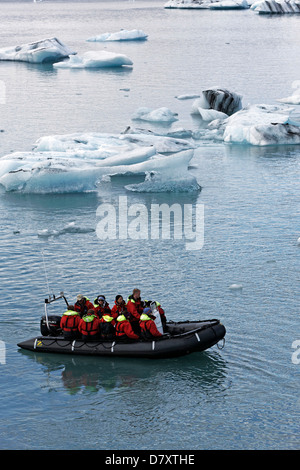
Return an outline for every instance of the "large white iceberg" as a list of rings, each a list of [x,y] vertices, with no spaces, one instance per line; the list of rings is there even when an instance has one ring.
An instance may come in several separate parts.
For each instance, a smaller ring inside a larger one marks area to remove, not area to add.
[[[286,98],[277,99],[277,101],[282,102],[288,104],[299,105],[300,103],[300,80],[297,80],[293,82],[292,87],[295,91],[293,92],[291,96],[285,97]]]
[[[70,56],[77,53],[73,51],[56,38],[49,38],[27,44],[14,46],[15,47],[1,48],[0,51],[0,60],[13,61],[20,61],[32,63],[40,63],[55,62],[59,60]]]
[[[58,68],[83,69],[84,68],[100,68],[113,67],[130,66],[134,64],[126,55],[105,51],[89,51],[80,56],[73,56],[69,58],[69,60],[64,61],[53,64],[53,67]]]
[[[287,14],[300,13],[300,0],[260,0],[255,2],[251,5],[251,9],[261,14]]]
[[[146,33],[144,31],[135,29],[133,30],[120,30],[119,32],[111,33],[104,33],[87,39],[88,42],[98,42],[119,41],[140,40],[144,40],[148,37]]]
[[[212,0],[169,0],[164,6],[164,8],[187,9],[245,9],[249,8],[249,3],[245,0],[223,0],[218,1]]]
[[[204,121],[211,121],[217,119],[224,119],[233,114],[242,108],[241,100],[241,96],[236,93],[231,92],[226,89],[218,87],[213,87],[202,91],[200,98],[195,100],[192,106],[191,114],[200,114],[200,115]]]
[[[290,119],[291,108],[286,108],[279,106],[261,104],[259,105],[253,105],[246,107],[224,120],[213,121],[208,126],[219,138],[221,134],[224,142],[229,143],[248,144],[262,146],[284,144],[300,144],[300,123],[295,122]]]
[[[154,110],[150,108],[146,107],[140,107],[134,114],[132,117],[133,120],[140,120],[152,122],[173,122],[178,120],[177,115],[177,114],[171,111],[166,107],[162,107]]]
[[[0,184],[8,191],[17,191],[31,193],[54,193],[96,191],[103,180],[114,175],[135,174],[147,176],[147,185],[128,187],[127,190],[160,191],[191,191],[199,187],[194,177],[189,174],[188,164],[193,156],[193,149],[182,151],[169,155],[158,154],[152,135],[150,145],[146,138],[142,139],[137,134],[135,139],[132,134],[128,135],[124,134],[116,135],[89,133],[91,134],[74,134],[59,136],[46,136],[38,140],[33,151],[29,152],[18,152],[7,155],[0,159]],[[163,137],[157,136],[158,147],[161,145]],[[169,138],[164,138],[164,149],[168,150],[167,142]],[[173,181],[171,185],[164,185],[164,181]],[[184,143],[179,141],[177,151]],[[153,182],[149,185],[149,175],[151,175]],[[187,143],[183,148],[189,148]],[[180,180],[176,181],[179,174]]]

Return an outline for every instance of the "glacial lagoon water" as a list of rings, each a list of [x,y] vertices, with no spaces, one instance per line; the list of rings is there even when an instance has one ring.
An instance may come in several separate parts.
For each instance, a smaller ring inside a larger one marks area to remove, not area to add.
[[[1,393],[0,449],[141,449],[150,450],[185,449],[299,449],[299,387],[300,367],[296,341],[300,341],[299,322],[299,174],[300,146],[255,147],[207,142],[195,150],[190,170],[202,188],[199,193],[133,193],[125,190],[123,185],[141,181],[138,177],[116,177],[93,193],[36,195],[0,191],[1,228],[0,236],[1,254],[0,279],[1,293],[0,375]],[[260,16],[250,11],[184,11],[163,9],[163,2],[138,0],[131,2],[79,2],[1,3],[2,28],[1,47],[55,36],[79,53],[89,50],[106,50],[125,54],[134,62],[131,69],[85,70],[55,70],[52,66],[1,62],[0,79],[5,83],[6,99],[1,106],[0,141],[1,157],[13,151],[29,151],[40,136],[78,132],[119,133],[132,124],[131,117],[140,106],[157,107],[165,106],[178,113],[179,121],[171,125],[148,125],[153,130],[198,129],[202,122],[190,114],[192,100],[177,100],[174,96],[196,93],[207,87],[219,85],[241,94],[244,105],[257,103],[276,104],[276,99],[289,95],[293,81],[299,79],[300,16]],[[219,318],[227,328],[225,348],[162,361],[75,357],[24,352],[18,349],[17,343],[38,334],[44,299],[49,293],[42,259],[45,263],[50,292],[58,293],[63,290],[70,301],[80,292],[92,298],[104,293],[112,306],[116,294],[129,295],[133,287],[140,286],[143,296],[159,299],[169,320]],[[127,196],[128,205],[141,204],[150,212],[151,204],[204,204],[204,244],[200,250],[187,250],[185,239],[130,239],[100,240],[97,236],[97,208],[103,203],[110,203],[117,208],[120,196]],[[84,42],[90,36],[122,29],[143,29],[148,35],[148,41],[100,44]],[[46,230],[63,232],[55,236],[42,237],[37,234]],[[61,231],[72,222],[84,231]],[[292,118],[299,119],[300,112],[296,105]]]

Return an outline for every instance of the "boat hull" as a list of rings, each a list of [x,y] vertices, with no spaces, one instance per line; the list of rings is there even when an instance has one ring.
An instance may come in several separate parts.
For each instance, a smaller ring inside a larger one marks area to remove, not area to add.
[[[19,347],[28,350],[39,352],[94,356],[121,357],[156,358],[166,358],[186,355],[196,351],[202,351],[211,347],[216,344],[225,337],[226,331],[224,326],[217,320],[211,321],[168,323],[168,330],[172,334],[148,341],[142,340],[135,341],[131,340],[119,340],[99,341],[67,340],[60,336],[55,337],[51,336],[37,336],[18,344]]]

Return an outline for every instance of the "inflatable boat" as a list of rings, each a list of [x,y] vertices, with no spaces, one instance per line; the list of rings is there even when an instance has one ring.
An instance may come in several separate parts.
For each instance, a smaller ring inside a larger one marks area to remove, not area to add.
[[[217,344],[222,340],[224,346],[226,330],[224,326],[217,319],[175,322],[171,321],[166,323],[163,336],[148,340],[141,339],[137,340],[115,338],[111,340],[103,339],[85,341],[80,339],[72,340],[64,339],[59,326],[61,316],[49,316],[47,314],[42,318],[40,327],[42,335],[39,335],[18,344],[19,347],[27,350],[39,352],[79,355],[116,357],[116,356],[146,358],[164,358],[182,356],[198,351],[203,351]],[[51,303],[46,299],[46,304]]]

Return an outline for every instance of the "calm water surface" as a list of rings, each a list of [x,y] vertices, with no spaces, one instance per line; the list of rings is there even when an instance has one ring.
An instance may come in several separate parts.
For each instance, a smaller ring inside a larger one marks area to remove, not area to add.
[[[123,178],[115,178],[107,189],[99,193],[39,196],[0,192],[1,231],[0,302],[1,353],[0,364],[1,402],[0,449],[294,449],[299,448],[299,387],[300,365],[292,363],[293,342],[300,339],[299,324],[299,172],[300,152],[297,146],[281,146],[262,148],[210,144],[200,146],[195,152],[191,168],[203,190],[198,194],[126,194]],[[6,104],[1,106],[1,156],[13,151],[30,150],[38,138],[45,135],[88,131],[118,133],[131,124],[131,117],[139,106],[168,107],[179,115],[180,121],[171,127],[198,128],[201,123],[190,115],[192,100],[178,101],[175,95],[197,93],[209,86],[223,86],[243,95],[243,105],[259,103],[276,104],[276,99],[290,95],[292,82],[299,78],[300,16],[262,17],[248,11],[172,11],[163,9],[163,2],[151,1],[88,3],[46,2],[39,4],[6,3],[1,5],[2,26],[1,47],[55,36],[79,52],[103,49],[127,54],[135,64],[131,70],[55,70],[49,65],[1,63],[0,78],[6,85]],[[143,296],[159,299],[171,320],[220,318],[227,328],[225,348],[162,361],[53,356],[19,351],[17,343],[38,334],[44,299],[48,293],[43,265],[44,255],[51,293],[63,290],[70,301],[79,293],[94,296],[104,293],[112,305],[116,294],[129,295],[133,287],[140,286]],[[204,247],[199,251],[186,251],[184,240],[99,240],[95,233],[70,233],[46,239],[37,236],[40,229],[59,230],[73,220],[78,226],[96,228],[96,209],[103,201],[117,205],[119,195],[127,195],[129,204],[142,203],[149,209],[153,203],[204,204],[205,215]],[[101,44],[84,42],[89,36],[121,29],[144,29],[150,35],[147,41],[140,43]],[[233,284],[243,285],[238,292],[228,288]],[[297,108],[292,116],[300,118]]]

